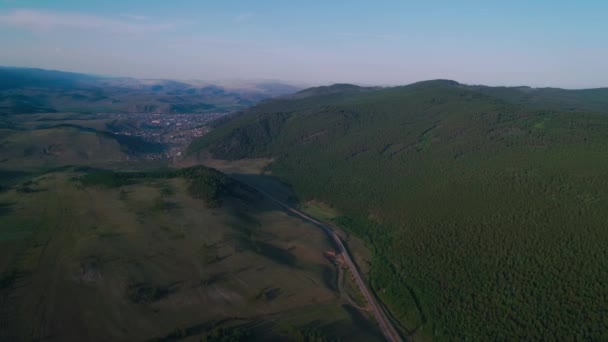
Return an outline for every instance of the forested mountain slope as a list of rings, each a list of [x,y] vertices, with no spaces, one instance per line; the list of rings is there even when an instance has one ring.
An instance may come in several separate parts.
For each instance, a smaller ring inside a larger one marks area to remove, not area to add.
[[[606,107],[607,89],[579,91],[521,88],[496,88],[462,85],[452,81],[436,80],[399,87],[358,91],[332,92],[268,101],[220,123],[213,132],[190,145],[190,154],[209,151],[217,158],[232,159],[272,156],[271,172],[292,185],[301,200],[316,199],[332,205],[343,214],[336,223],[364,238],[375,253],[369,282],[407,329],[439,339],[567,339],[578,338],[600,340],[608,338],[608,295],[603,284],[608,277],[608,196],[608,111]]]
[[[608,88],[569,90],[557,88],[541,88],[519,87],[488,87],[480,86],[473,88],[477,91],[493,96],[498,97],[510,103],[530,106],[534,106],[538,109],[556,109],[572,111],[578,111],[582,110],[608,112]]]

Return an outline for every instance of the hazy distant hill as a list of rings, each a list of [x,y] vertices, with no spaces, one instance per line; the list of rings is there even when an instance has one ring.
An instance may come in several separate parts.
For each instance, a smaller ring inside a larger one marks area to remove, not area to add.
[[[143,80],[131,78],[111,78],[58,71],[39,69],[0,67],[0,114],[18,114],[52,112],[108,112],[187,113],[223,112],[241,109],[268,98],[292,93],[298,90],[297,87],[274,82],[246,83],[240,87],[236,84],[224,87],[198,81],[184,82],[169,80]]]
[[[502,99],[509,103],[530,106],[540,109],[549,109],[575,111],[583,111],[581,110],[593,111],[608,112],[608,88],[569,90],[557,88],[506,87],[489,87],[479,86],[470,88],[482,93]]]
[[[320,96],[328,96],[333,95],[340,96],[356,94],[376,89],[379,88],[367,87],[362,87],[350,84],[334,84],[329,86],[322,86],[304,89],[294,94],[286,96],[286,98],[295,99],[301,99],[309,97]]]
[[[209,151],[217,158],[273,157],[270,172],[293,186],[302,201],[313,199],[332,205],[343,214],[336,223],[366,240],[375,254],[369,282],[407,329],[424,336],[448,340],[608,339],[608,295],[603,284],[608,277],[608,199],[608,89],[573,90],[469,86],[445,79],[392,88],[368,89],[345,85],[305,90],[290,97],[267,101],[220,123],[216,130],[192,144],[189,152]]]
[[[147,142],[137,137],[124,136],[73,125],[63,125],[59,124],[46,128],[29,130],[17,129],[6,129],[0,128],[0,168],[10,167],[12,169],[30,169],[80,164],[95,165],[102,165],[117,162],[122,162],[135,159],[142,154],[160,152],[164,148],[159,144]]]

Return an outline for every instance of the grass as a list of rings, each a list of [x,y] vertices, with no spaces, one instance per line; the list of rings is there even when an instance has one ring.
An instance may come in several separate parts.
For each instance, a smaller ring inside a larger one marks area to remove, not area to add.
[[[377,335],[357,326],[349,313],[342,309],[343,302],[325,282],[322,270],[333,269],[322,253],[331,247],[324,234],[314,227],[275,209],[271,203],[245,200],[227,195],[221,208],[208,208],[203,201],[190,193],[188,180],[181,177],[152,179],[123,183],[116,187],[83,186],[73,181],[74,171],[49,173],[35,181],[47,191],[24,194],[11,190],[0,193],[1,203],[13,203],[11,210],[0,217],[0,275],[0,295],[9,295],[14,304],[2,306],[2,325],[9,316],[16,321],[0,337],[39,337],[52,335],[62,339],[87,339],[93,336],[111,339],[161,339],[178,331],[193,338],[207,336],[216,328],[230,330],[237,326],[261,340],[283,334],[281,326],[288,325],[298,330],[318,325],[325,337],[345,337],[359,334],[378,340]],[[248,248],[238,248],[246,231],[255,231],[255,242]],[[249,301],[253,289],[264,289],[261,300]],[[167,210],[155,208],[159,199],[176,205]],[[69,331],[64,328],[65,320],[72,322]],[[17,278],[20,286],[11,287]],[[19,236],[16,231],[28,232]]]
[[[343,286],[346,293],[355,303],[358,306],[363,308],[367,307],[367,303],[349,271],[345,270],[343,282]]]
[[[331,220],[339,216],[339,213],[333,208],[328,205],[318,201],[309,201],[305,203],[301,206],[301,210],[306,213],[312,216],[326,221]]]
[[[108,133],[104,124],[110,119],[99,116],[80,115],[73,113],[45,113],[47,114],[23,115],[18,114],[5,117],[11,121],[12,125],[0,128],[0,168],[5,170],[0,175],[0,186],[9,169],[15,172],[37,172],[43,169],[62,167],[69,165],[110,166],[120,163],[131,163],[138,160],[144,159],[151,154],[159,154],[166,148],[160,143],[148,142],[139,137]]]

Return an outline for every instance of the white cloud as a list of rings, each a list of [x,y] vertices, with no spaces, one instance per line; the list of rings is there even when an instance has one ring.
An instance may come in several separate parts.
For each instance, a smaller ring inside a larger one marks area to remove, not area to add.
[[[388,34],[377,34],[357,33],[340,33],[336,36],[343,37],[353,38],[372,39],[394,39],[398,38],[394,35]]]
[[[173,28],[174,24],[160,23],[149,24],[136,21],[141,21],[134,17],[130,20],[119,20],[100,16],[71,12],[64,12],[46,11],[27,9],[16,9],[14,10],[0,14],[0,26],[7,26],[35,32],[41,32],[65,29],[92,30],[123,34],[137,34],[161,31]]]
[[[234,15],[233,21],[237,23],[241,23],[246,21],[252,17],[254,15],[251,13],[243,13],[235,16]]]
[[[148,20],[148,17],[146,16],[141,15],[127,14],[122,14],[121,16],[125,18],[139,21]]]

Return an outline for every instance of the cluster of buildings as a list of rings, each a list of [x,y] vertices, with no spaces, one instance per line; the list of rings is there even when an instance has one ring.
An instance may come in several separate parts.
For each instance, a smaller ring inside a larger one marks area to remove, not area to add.
[[[160,143],[166,147],[163,152],[147,154],[145,158],[151,160],[179,158],[193,140],[205,134],[210,130],[209,123],[214,120],[227,114],[227,113],[183,114],[173,114],[143,113],[139,114],[127,113],[113,113],[102,115],[111,120],[107,128],[114,133],[124,135],[139,137],[148,142]]]

